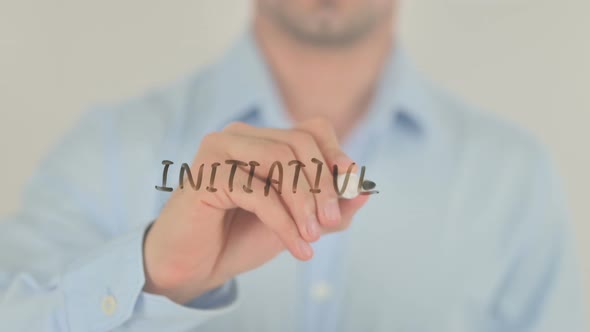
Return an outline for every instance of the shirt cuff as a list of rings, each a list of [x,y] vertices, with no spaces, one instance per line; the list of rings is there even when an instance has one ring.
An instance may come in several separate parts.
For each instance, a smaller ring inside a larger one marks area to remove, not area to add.
[[[203,295],[184,306],[178,304],[163,296],[146,293],[145,292],[140,295],[135,314],[136,322],[136,327],[140,330],[144,330],[151,329],[157,331],[188,331],[213,318],[223,315],[232,311],[237,305],[238,293],[235,279],[233,279],[221,287]]]
[[[179,305],[165,297],[146,293],[142,291],[145,281],[143,261],[143,243],[145,226],[116,239],[88,255],[68,268],[61,279],[66,317],[71,331],[108,331],[125,324],[132,325],[136,324],[148,326],[152,328],[162,322],[165,330],[177,330],[170,325],[180,324],[179,329],[198,325],[210,318],[231,310],[237,304],[237,287],[234,280],[197,298],[185,306]]]

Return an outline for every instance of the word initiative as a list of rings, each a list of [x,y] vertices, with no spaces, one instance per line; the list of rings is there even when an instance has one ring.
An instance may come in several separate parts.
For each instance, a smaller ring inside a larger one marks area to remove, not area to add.
[[[372,190],[377,186],[374,182],[364,179],[365,175],[366,167],[362,166],[359,175],[351,173],[355,165],[353,162],[348,168],[345,174],[338,174],[338,165],[334,165],[331,176],[332,176],[333,188],[337,194],[343,198],[353,198],[357,195],[368,195],[377,194],[378,190]],[[224,165],[230,166],[227,182],[227,188],[229,192],[235,191],[234,182],[238,167],[249,169],[247,182],[240,189],[247,193],[253,193],[252,182],[255,175],[256,167],[262,165],[255,161],[246,162],[238,160],[225,160]],[[265,181],[264,192],[265,197],[269,195],[270,188],[274,186],[279,194],[282,193],[285,171],[283,165],[280,161],[276,161],[271,164]],[[201,164],[198,168],[196,179],[194,178],[190,167],[187,163],[183,163],[180,168],[178,185],[180,189],[184,189],[185,185],[188,183],[193,190],[197,191],[201,189],[205,164]],[[287,163],[287,167],[293,168],[293,178],[291,184],[291,189],[293,193],[297,193],[297,188],[302,168],[307,167],[304,163],[298,160],[292,160]],[[314,194],[319,194],[322,190],[319,186],[324,164],[318,159],[312,157],[311,161],[315,166],[315,178],[313,186],[308,191]],[[175,163],[168,160],[163,160],[161,165],[164,165],[162,176],[162,182],[160,186],[155,186],[157,191],[172,192],[174,188],[167,186],[169,167]],[[216,186],[216,175],[219,168],[224,166],[219,162],[215,162],[210,165],[210,173],[208,185],[204,189],[209,192],[215,192],[219,189]],[[356,181],[357,183],[351,185],[356,187],[349,187],[349,182]],[[188,179],[185,183],[185,177]]]

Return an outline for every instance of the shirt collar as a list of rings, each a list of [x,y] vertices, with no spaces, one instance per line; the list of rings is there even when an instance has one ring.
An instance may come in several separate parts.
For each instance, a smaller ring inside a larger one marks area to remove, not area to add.
[[[214,100],[213,109],[216,129],[220,129],[229,122],[254,116],[259,117],[266,124],[281,128],[289,127],[290,123],[286,114],[270,72],[258,47],[252,31],[248,29],[213,68]],[[390,54],[385,66],[369,111],[363,124],[374,130],[379,131],[401,128],[423,136],[430,136],[436,129],[436,122],[431,95],[428,90],[428,84],[415,68],[404,51],[399,47],[395,47]]]
[[[213,83],[215,96],[213,110],[216,114],[215,128],[219,129],[229,122],[257,116],[262,117],[265,122],[275,127],[288,127],[290,123],[287,117],[283,111],[283,107],[269,70],[258,47],[252,32],[248,30],[237,41],[214,67]]]

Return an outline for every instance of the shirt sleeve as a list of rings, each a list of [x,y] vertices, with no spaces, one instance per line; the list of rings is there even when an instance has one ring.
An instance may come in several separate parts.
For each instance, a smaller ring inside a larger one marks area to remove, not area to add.
[[[514,222],[511,239],[507,244],[506,266],[491,309],[494,322],[494,331],[536,331],[540,332],[561,331],[587,331],[586,307],[575,247],[575,242],[565,201],[565,196],[548,155],[541,147],[539,152],[530,169],[530,184],[528,194],[516,215],[518,220]]]
[[[16,215],[0,221],[0,330],[13,331],[139,331],[152,330],[183,331],[195,328],[212,318],[230,312],[237,302],[237,287],[233,280],[183,306],[175,303],[165,297],[142,292],[145,280],[143,261],[143,238],[148,222],[130,223],[120,219],[115,202],[122,197],[112,197],[118,191],[109,168],[109,163],[117,163],[116,156],[121,154],[113,144],[109,144],[110,131],[113,127],[107,113],[97,111],[87,114],[41,165],[25,191],[23,206]]]

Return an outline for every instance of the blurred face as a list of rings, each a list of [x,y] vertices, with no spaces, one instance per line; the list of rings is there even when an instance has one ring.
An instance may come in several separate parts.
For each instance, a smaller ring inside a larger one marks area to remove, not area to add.
[[[317,46],[344,46],[353,44],[367,35],[380,24],[391,18],[396,0],[258,0],[259,14],[268,18],[271,22],[296,39]]]

